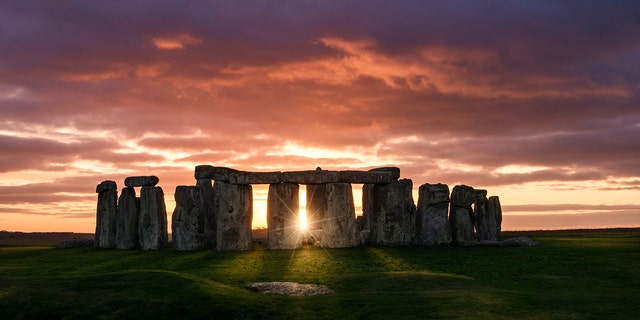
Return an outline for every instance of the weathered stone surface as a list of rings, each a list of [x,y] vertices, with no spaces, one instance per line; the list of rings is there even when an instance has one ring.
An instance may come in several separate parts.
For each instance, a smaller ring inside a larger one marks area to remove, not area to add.
[[[474,187],[475,198],[477,199],[486,198],[488,193],[487,190],[481,189],[475,189]]]
[[[474,225],[473,210],[470,205],[475,202],[476,196],[474,189],[471,187],[463,185],[456,185],[451,192],[451,198],[449,219],[452,235],[452,243],[461,246],[467,246],[475,244],[474,231]]]
[[[173,248],[176,250],[186,251],[201,250],[205,248],[204,233],[204,215],[202,211],[199,207],[201,197],[198,193],[202,192],[200,188],[193,186],[177,186],[174,196],[176,202],[176,206],[172,216],[172,228]]]
[[[282,172],[282,182],[287,183],[310,184],[314,184],[335,183],[340,182],[340,176],[338,171],[316,170],[310,170],[306,171],[294,171]]]
[[[291,282],[257,282],[255,283],[251,283],[247,285],[248,288],[264,294],[281,294],[291,296],[309,296],[329,294],[335,293],[334,291],[323,285],[309,284],[303,284]]]
[[[371,225],[371,221],[374,220],[374,225],[377,225],[377,216],[373,215],[374,201],[374,184],[364,184],[362,190],[362,205],[363,215],[362,230],[369,230],[370,237],[373,238],[377,236],[376,230],[372,230]]]
[[[500,202],[498,196],[491,196],[488,200],[487,210],[488,216],[494,216],[496,229],[495,230],[495,239],[498,240],[501,238],[501,230],[502,216],[502,212]]]
[[[451,204],[455,205],[459,207],[467,207],[474,203],[476,197],[475,190],[471,187],[464,185],[455,185],[451,193],[451,201],[450,199]]]
[[[368,171],[371,172],[388,172],[392,174],[392,179],[395,180],[399,179],[400,177],[400,168],[396,167],[383,167],[379,168],[375,168]]]
[[[117,185],[115,181],[107,180],[105,180],[96,186],[96,193],[100,193],[104,191],[113,190],[117,190]]]
[[[98,195],[96,219],[96,229],[94,237],[94,246],[100,248],[115,248],[116,242],[116,226],[117,204],[117,190],[108,189],[106,190],[102,190]]]
[[[322,232],[321,246],[327,248],[355,247],[359,243],[356,230],[355,213],[351,184],[345,183],[330,183],[326,185],[326,202]]]
[[[324,207],[326,202],[326,188],[325,184],[321,184],[311,185],[312,184],[306,186],[306,218],[307,230],[314,230],[322,228],[322,223],[324,211]]]
[[[489,211],[489,201],[486,197],[486,190],[480,190],[485,192],[479,192],[476,189],[477,195],[474,205],[474,211],[476,230],[476,234],[479,241],[487,240],[488,241],[498,241],[495,211]]]
[[[217,241],[217,251],[242,250],[252,250],[252,238],[251,225],[253,216],[252,207],[253,202],[251,185],[236,184],[232,184],[222,181],[216,181],[214,188],[216,202],[218,202]]]
[[[124,250],[135,249],[138,245],[139,241],[138,234],[138,226],[139,218],[140,202],[136,195],[134,187],[127,187],[122,189],[118,202],[117,226],[116,233],[116,248]]]
[[[131,187],[154,186],[158,184],[159,180],[160,179],[156,176],[131,176],[133,177],[129,177],[125,178],[125,186],[130,187]]]
[[[390,183],[394,181],[393,176],[391,172],[379,171],[353,171],[350,170],[346,171],[339,171],[340,181],[345,183],[368,184],[383,184]]]
[[[229,179],[230,183],[235,184],[267,184],[280,183],[282,180],[281,176],[281,172],[250,172],[241,171],[229,174]]]
[[[195,167],[194,174],[195,180],[203,179],[207,179],[219,181],[230,181],[230,174],[238,172],[238,170],[233,169],[225,167],[217,167],[210,165],[199,165]]]
[[[270,249],[296,249],[302,247],[302,239],[299,216],[299,185],[291,183],[278,183],[269,185],[267,208],[267,216],[268,234],[267,247]]]
[[[538,242],[531,239],[531,238],[524,236],[520,237],[518,237],[507,239],[503,241],[502,242],[503,246],[514,247],[530,247],[537,246]]]
[[[419,196],[416,214],[416,224],[414,244],[419,245],[433,246],[450,244],[452,240],[451,231],[448,220],[449,198],[449,187],[445,184],[423,184],[419,189]]]
[[[161,187],[143,186],[141,190],[139,221],[138,226],[139,244],[141,250],[156,250],[168,244],[167,217],[163,191]]]
[[[374,219],[370,219],[371,235],[371,243],[375,245],[391,246],[408,245],[412,243],[414,228],[416,207],[413,200],[412,191],[412,181],[409,179],[401,179],[388,184],[379,184],[374,186],[373,215]]]
[[[203,233],[204,237],[204,248],[216,249],[217,243],[217,220],[218,204],[215,199],[215,191],[210,179],[198,179],[195,186],[200,190],[196,193],[195,206],[197,206],[201,212],[203,216],[204,229]]]

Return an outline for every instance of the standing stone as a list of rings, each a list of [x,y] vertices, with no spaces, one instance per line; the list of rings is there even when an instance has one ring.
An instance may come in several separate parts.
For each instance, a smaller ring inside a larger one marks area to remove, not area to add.
[[[363,215],[362,230],[359,231],[369,230],[369,236],[376,235],[375,231],[371,229],[371,223],[372,219],[375,220],[373,225],[377,225],[377,218],[373,215],[374,193],[375,184],[364,184],[362,188],[362,209]]]
[[[252,189],[251,185],[242,185],[232,184],[222,181],[215,181],[214,191],[216,201],[218,205],[217,236],[217,251],[242,250],[252,250],[252,238],[251,227],[253,215],[252,208]]]
[[[355,210],[352,192],[351,184],[347,183],[330,183],[326,185],[326,199],[323,224],[322,229],[321,246],[327,248],[332,248],[355,247],[359,243],[356,231]]]
[[[125,187],[122,191],[118,201],[117,229],[116,232],[116,248],[124,250],[135,249],[139,243],[138,236],[138,228],[140,204],[139,198],[136,198],[135,188],[131,187]]]
[[[416,207],[412,195],[412,181],[409,179],[401,179],[388,184],[383,184],[375,185],[373,192],[373,213],[370,221],[371,231],[371,243],[375,245],[392,246],[407,245],[411,245],[413,237]]]
[[[498,196],[491,196],[488,200],[487,209],[487,213],[490,218],[492,215],[495,222],[495,239],[500,241],[501,236],[501,232],[502,212],[500,202]]]
[[[311,185],[306,185],[306,221],[308,230],[316,230],[322,228],[324,210],[326,199],[326,184],[317,184],[313,185],[309,184]]]
[[[218,206],[215,200],[215,194],[211,179],[204,178],[202,179],[197,179],[196,187],[200,190],[195,194],[197,195],[195,206],[199,207],[204,219],[203,225],[204,229],[204,248],[216,248],[217,242],[217,218]]]
[[[299,210],[299,185],[291,183],[276,183],[269,186],[267,206],[267,216],[268,234],[267,245],[269,249],[296,249],[302,247],[302,237],[300,229]]]
[[[94,246],[100,248],[114,248],[116,244],[116,225],[117,203],[117,186],[114,181],[106,180],[99,184],[96,188],[98,195],[96,219],[96,229],[94,239]]]
[[[451,231],[448,220],[449,198],[449,187],[445,184],[423,184],[419,189],[419,196],[416,214],[416,225],[414,243],[417,245],[433,246],[450,244],[452,240]]]
[[[168,243],[167,222],[167,217],[163,191],[161,187],[145,186],[141,188],[140,207],[138,230],[140,246],[141,250],[157,250]]]
[[[452,234],[452,242],[457,245],[462,246],[467,246],[475,243],[474,236],[473,211],[471,205],[475,200],[475,192],[473,188],[465,185],[456,185],[451,192],[451,200],[449,220]]]
[[[497,241],[496,234],[496,223],[495,218],[492,213],[488,212],[488,207],[487,190],[480,190],[476,189],[476,198],[474,204],[474,213],[476,230],[476,234],[479,241]]]
[[[177,186],[174,196],[176,202],[176,206],[172,216],[172,227],[173,249],[178,250],[190,251],[193,250],[200,250],[205,247],[204,234],[204,216],[203,212],[199,206],[201,198],[201,189],[194,186]]]

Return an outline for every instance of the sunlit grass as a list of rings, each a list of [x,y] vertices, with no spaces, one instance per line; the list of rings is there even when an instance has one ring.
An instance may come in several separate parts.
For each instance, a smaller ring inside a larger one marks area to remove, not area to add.
[[[50,247],[0,247],[0,319],[66,318],[71,319],[104,318],[167,319],[180,318],[252,318],[287,319],[296,318],[339,319],[351,318],[396,319],[418,318],[531,319],[567,318],[582,319],[626,319],[640,313],[640,233],[616,234],[543,235],[534,237],[541,245],[534,248],[422,248],[418,247],[327,249],[308,247],[296,250],[267,250],[263,244],[248,252],[177,252],[169,249],[157,251],[131,251],[99,250],[91,248],[57,249]],[[259,294],[244,288],[247,283],[259,281],[289,281],[327,285],[337,293],[332,295],[309,297],[291,297]]]

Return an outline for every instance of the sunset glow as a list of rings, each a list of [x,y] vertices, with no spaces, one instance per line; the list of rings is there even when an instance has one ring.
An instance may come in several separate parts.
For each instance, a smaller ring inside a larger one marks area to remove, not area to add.
[[[401,167],[401,177],[413,179],[414,202],[421,183],[464,184],[488,190],[489,195],[498,195],[504,211],[503,230],[614,227],[640,227],[640,28],[638,3],[621,1],[613,5],[603,2],[407,1],[341,1],[264,3],[213,1],[187,6],[168,1],[139,2],[43,2],[35,4],[8,1],[0,3],[0,222],[0,231],[95,231],[96,185],[104,180],[115,180],[121,189],[127,175],[157,175],[164,190],[169,220],[175,205],[173,193],[177,185],[194,185],[194,166],[207,164],[251,171],[369,169],[384,166]],[[254,227],[266,227],[267,185],[254,185]],[[353,185],[356,214],[362,214],[361,186]],[[307,201],[301,186],[300,207]]]

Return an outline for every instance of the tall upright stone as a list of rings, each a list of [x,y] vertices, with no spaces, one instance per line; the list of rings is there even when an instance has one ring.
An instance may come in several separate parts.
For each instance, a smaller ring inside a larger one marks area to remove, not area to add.
[[[217,245],[217,226],[218,206],[215,199],[215,194],[211,179],[205,178],[197,179],[196,186],[200,191],[196,193],[197,197],[196,199],[198,203],[193,204],[199,208],[203,216],[204,222],[203,221],[204,235],[204,247],[214,249]]]
[[[419,245],[431,246],[446,245],[450,244],[452,240],[451,231],[448,220],[449,198],[449,187],[445,184],[427,184],[419,186],[419,195],[416,216],[416,223],[414,244]]]
[[[161,187],[143,186],[141,189],[140,206],[140,210],[138,228],[139,241],[140,249],[145,250],[156,250],[164,246],[168,243],[167,221],[167,216],[163,191]]]
[[[475,243],[474,235],[473,210],[471,206],[474,202],[476,198],[474,188],[464,185],[456,185],[451,193],[449,221],[452,234],[452,243],[461,246],[468,246]]]
[[[299,185],[292,183],[275,183],[269,185],[267,205],[267,247],[270,249],[296,249],[302,247],[302,236],[300,228],[299,211]]]
[[[176,206],[172,216],[172,232],[173,246],[174,250],[187,251],[201,250],[205,248],[204,233],[205,226],[204,221],[204,213],[199,206],[201,197],[200,194],[202,192],[200,188],[193,186],[177,186],[174,196],[176,202]]]
[[[321,246],[327,248],[356,247],[359,243],[356,232],[355,208],[354,204],[351,184],[347,183],[328,183],[326,186],[326,199],[322,229]]]
[[[370,240],[373,245],[391,246],[411,245],[413,237],[416,207],[412,195],[412,181],[409,179],[401,179],[388,184],[378,184],[374,186],[373,194],[373,206],[371,218],[369,222],[371,227]]]
[[[139,241],[138,236],[138,228],[140,204],[140,200],[136,197],[136,193],[134,187],[124,187],[118,201],[118,208],[116,232],[116,248],[123,250],[135,249],[138,245]]]
[[[496,234],[496,221],[493,212],[488,211],[489,202],[487,198],[487,190],[480,190],[476,189],[476,198],[474,202],[474,212],[476,232],[477,239],[480,241],[486,240],[491,241],[497,241]]]
[[[487,209],[487,213],[489,218],[493,217],[495,224],[495,239],[500,241],[501,235],[502,211],[500,203],[498,196],[491,196],[488,200]]]
[[[308,230],[316,230],[322,228],[324,209],[326,201],[326,184],[310,184],[306,186],[306,222]]]
[[[252,185],[232,184],[222,181],[215,181],[214,188],[215,199],[218,204],[217,237],[217,251],[221,251],[238,250],[243,251],[252,249],[252,239],[251,226],[253,215]]]
[[[94,237],[94,246],[100,248],[115,248],[116,244],[116,226],[117,204],[117,186],[115,181],[106,180],[97,185],[96,190],[98,194],[96,218],[96,229]]]

